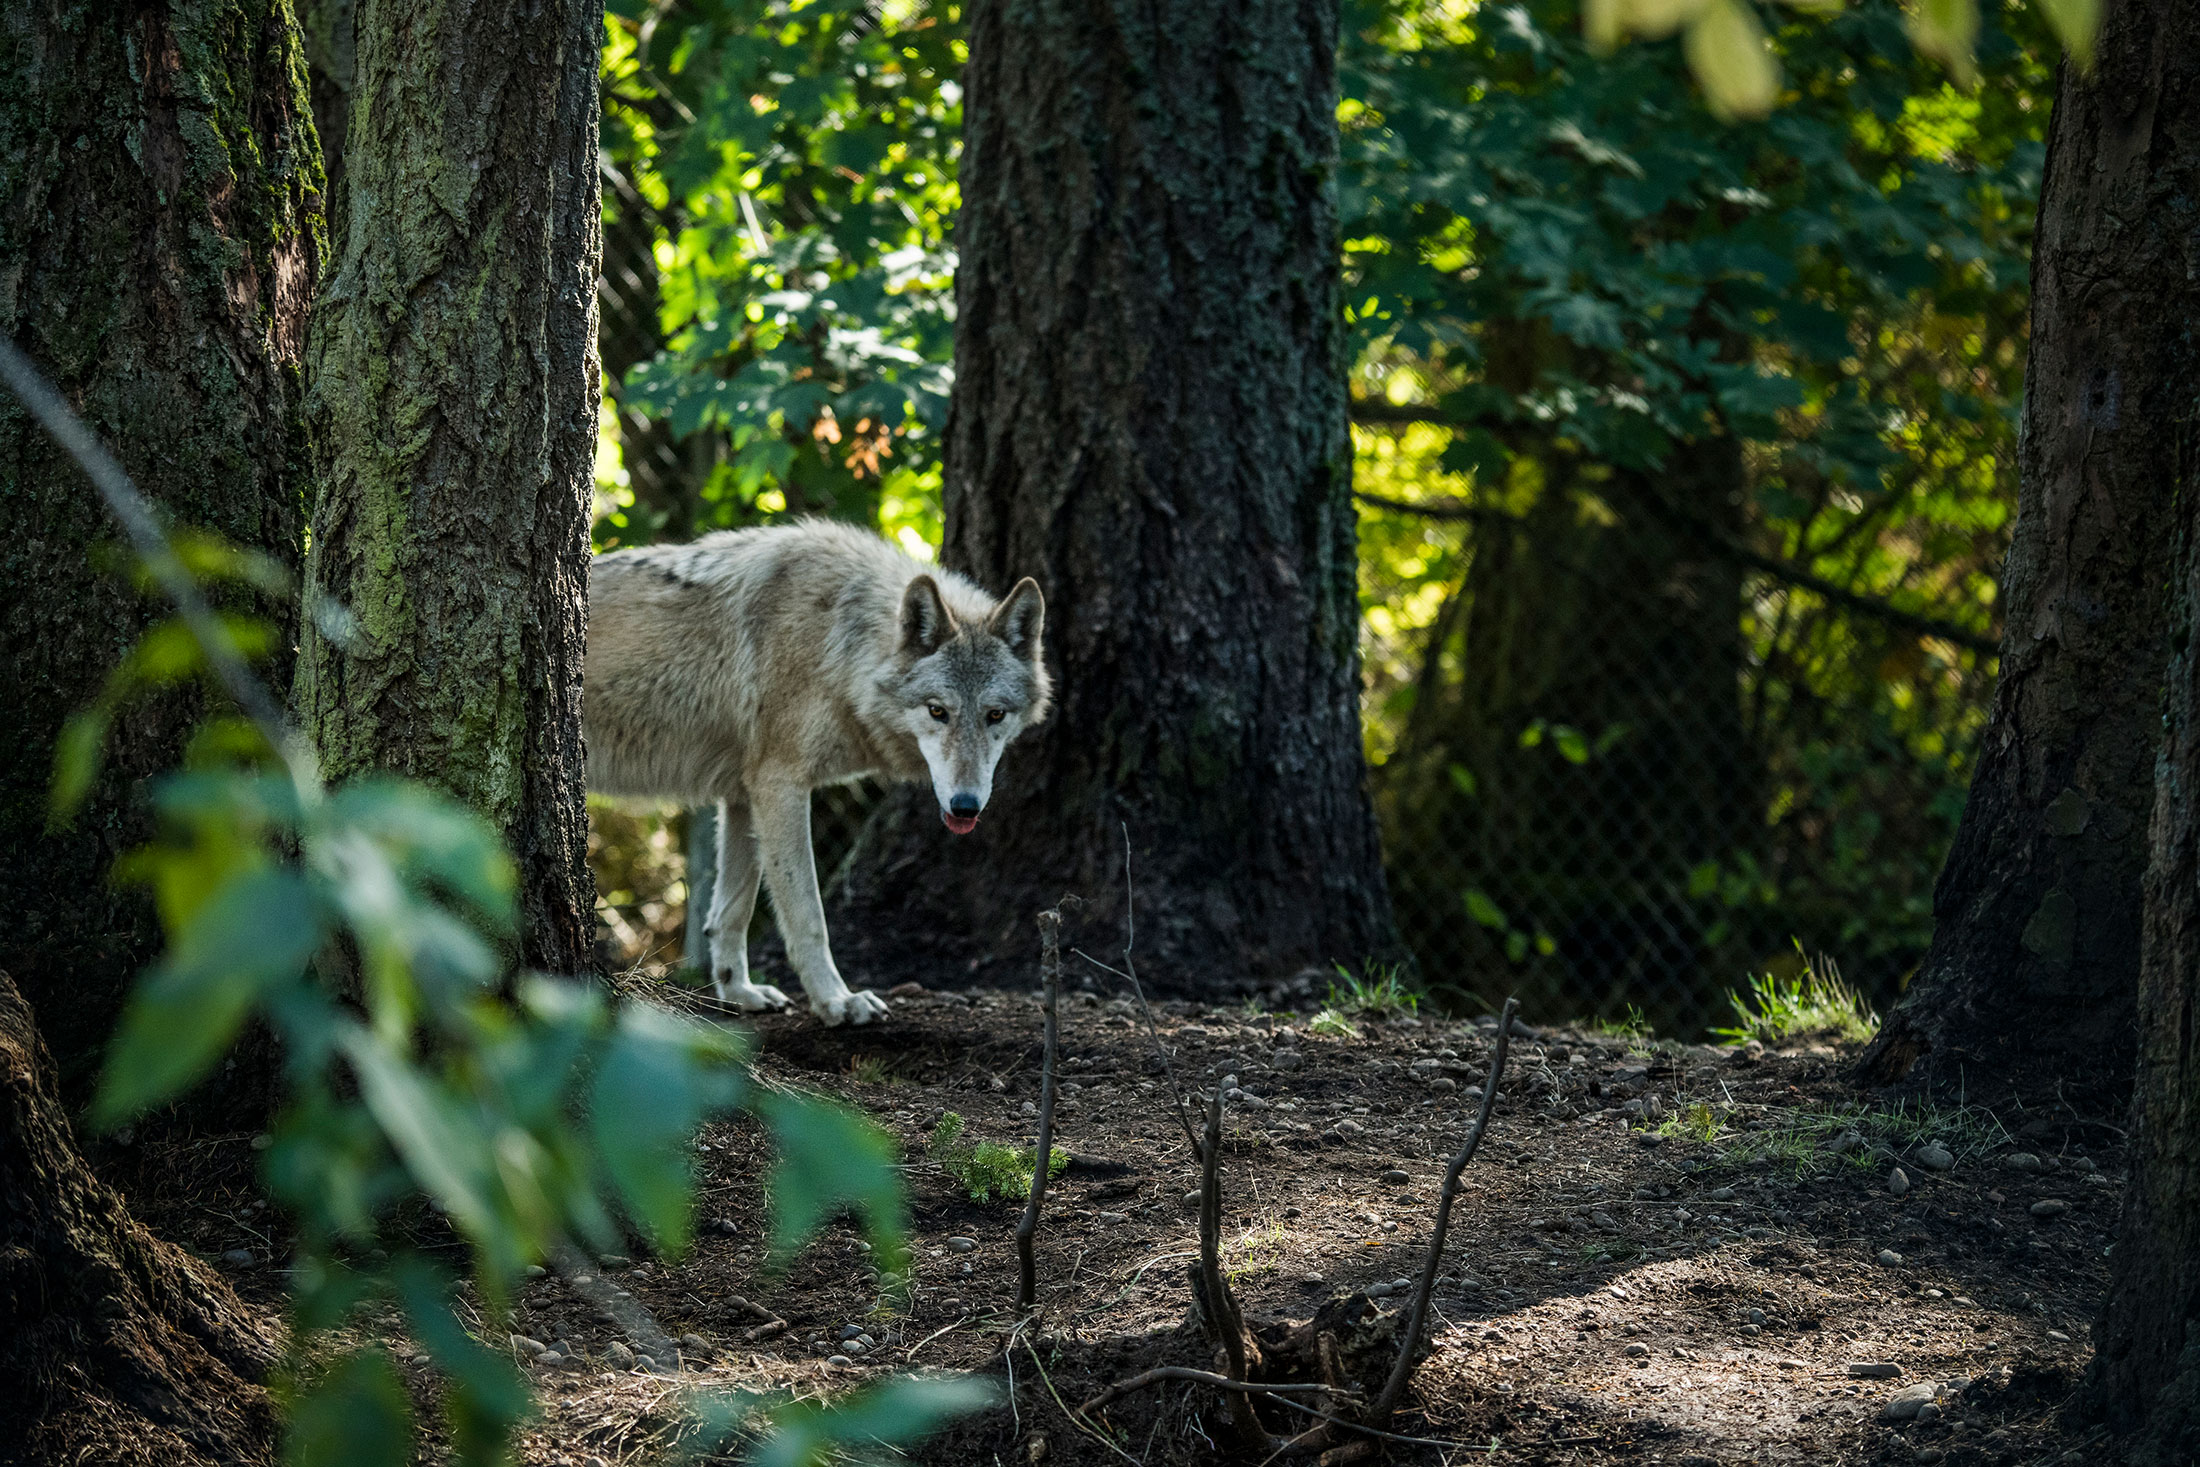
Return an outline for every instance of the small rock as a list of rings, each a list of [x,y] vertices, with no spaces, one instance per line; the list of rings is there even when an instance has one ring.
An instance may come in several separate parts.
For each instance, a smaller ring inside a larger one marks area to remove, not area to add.
[[[1842,1133],[1829,1144],[1827,1149],[1834,1155],[1844,1156],[1863,1148],[1866,1143],[1865,1138],[1858,1132],[1851,1130]]]
[[[1899,1197],[1907,1194],[1912,1185],[1909,1176],[1901,1167],[1897,1166],[1890,1171],[1886,1184],[1887,1190],[1891,1195]]]
[[[1365,1293],[1370,1299],[1388,1298],[1392,1292],[1391,1286],[1386,1282],[1377,1282],[1367,1286]]]
[[[915,998],[925,995],[927,991],[923,984],[913,981],[908,981],[896,985],[886,990],[886,996],[890,998]]]
[[[1881,1266],[1896,1267],[1900,1266],[1905,1262],[1904,1255],[1892,1249],[1883,1249],[1877,1255],[1877,1261]]]
[[[1948,1171],[1954,1166],[1954,1156],[1945,1148],[1936,1143],[1929,1143],[1912,1152],[1912,1159],[1919,1165],[1931,1171]]]
[[[1897,1362],[1855,1361],[1847,1363],[1845,1370],[1848,1377],[1871,1379],[1896,1378],[1903,1374],[1903,1369]]]
[[[1752,1308],[1747,1311],[1746,1319],[1748,1323],[1753,1325],[1762,1326],[1767,1323],[1768,1319],[1764,1311],[1758,1308]]]
[[[543,1343],[519,1334],[511,1334],[509,1338],[511,1346],[516,1352],[529,1357],[539,1356],[547,1352],[548,1347]]]
[[[865,1332],[862,1326],[857,1324],[848,1324],[840,1331],[839,1338],[843,1342],[855,1339],[864,1334]]]
[[[1382,1173],[1380,1179],[1384,1184],[1394,1186],[1403,1186],[1409,1184],[1411,1180],[1410,1174],[1401,1169],[1393,1168]]]
[[[841,1367],[850,1367],[853,1362],[849,1356],[837,1353],[828,1356],[825,1361],[828,1366]]]
[[[1878,1414],[1878,1421],[1890,1423],[1914,1420],[1922,1407],[1935,1399],[1937,1387],[1931,1382],[1922,1382],[1903,1388],[1887,1400]]]
[[[1941,1409],[1936,1401],[1928,1400],[1918,1408],[1914,1420],[1919,1425],[1930,1425],[1941,1419]]]
[[[678,1342],[683,1349],[699,1355],[709,1352],[709,1344],[699,1333],[689,1332],[681,1335]]]
[[[2028,1152],[2017,1152],[2006,1157],[2003,1164],[2008,1169],[2021,1172],[2034,1173],[2042,1171],[2042,1162],[2038,1155]]]
[[[955,1253],[967,1253],[975,1251],[978,1245],[975,1239],[965,1236],[951,1236],[946,1241],[946,1245],[949,1251]]]
[[[2031,1216],[2044,1219],[2056,1217],[2068,1211],[2070,1205],[2066,1200],[2049,1198],[2034,1202],[2028,1209]]]
[[[1650,1348],[1639,1342],[1628,1344],[1622,1353],[1629,1358],[1643,1358],[1648,1356]]]
[[[1185,1206],[1197,1206],[1201,1200],[1201,1194],[1197,1189],[1184,1193],[1181,1200]]]
[[[1113,1226],[1128,1222],[1128,1216],[1122,1212],[1102,1211],[1097,1214],[1097,1222],[1102,1226]]]
[[[647,1373],[656,1373],[659,1368],[658,1362],[650,1354],[636,1354],[634,1369]]]
[[[2070,1343],[2071,1337],[2063,1331],[2050,1329],[2045,1333],[2048,1339],[2061,1343]]]
[[[1740,1332],[1746,1336],[1756,1337],[1762,1333],[1762,1326],[1751,1322],[1740,1327]]]
[[[257,1259],[251,1250],[239,1248],[225,1251],[221,1256],[221,1263],[226,1266],[237,1268],[249,1268],[255,1265]]]
[[[1296,1049],[1278,1049],[1270,1056],[1270,1066],[1277,1071],[1290,1072],[1302,1068],[1305,1062],[1303,1054]]]
[[[548,1269],[539,1264],[527,1264],[522,1270],[523,1276],[529,1279],[537,1279],[545,1277]]]
[[[1448,1077],[1439,1076],[1429,1082],[1428,1088],[1433,1092],[1439,1094],[1447,1094],[1454,1093],[1458,1088],[1457,1081]]]
[[[553,1369],[563,1367],[567,1358],[553,1350],[547,1350],[534,1357],[534,1363],[544,1368]]]
[[[1347,1136],[1357,1136],[1364,1133],[1365,1127],[1362,1123],[1351,1119],[1345,1119],[1337,1122],[1334,1128],[1338,1133]]]
[[[1725,1202],[1732,1201],[1736,1195],[1735,1189],[1730,1186],[1722,1186],[1707,1194],[1707,1200],[1714,1202]]]
[[[632,1349],[622,1342],[613,1342],[604,1352],[604,1358],[614,1369],[629,1370],[635,1368],[638,1357]]]

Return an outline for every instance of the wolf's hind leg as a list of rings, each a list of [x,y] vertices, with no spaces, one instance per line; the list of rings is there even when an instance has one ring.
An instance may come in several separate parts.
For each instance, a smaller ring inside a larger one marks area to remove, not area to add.
[[[814,1013],[828,1025],[869,1023],[888,1014],[887,1001],[872,992],[850,990],[838,972],[830,951],[810,831],[810,790],[800,782],[790,780],[755,789],[753,799],[757,843],[780,931]]]
[[[706,932],[709,944],[714,991],[721,1002],[749,1011],[788,1007],[791,1001],[776,987],[752,984],[748,975],[747,942],[761,874],[750,811],[745,803],[724,800],[718,807],[718,870]]]

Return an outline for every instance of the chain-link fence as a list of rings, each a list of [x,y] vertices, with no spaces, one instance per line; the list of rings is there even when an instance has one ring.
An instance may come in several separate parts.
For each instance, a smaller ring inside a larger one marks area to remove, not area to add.
[[[1889,998],[1930,937],[1930,886],[1955,822],[1991,678],[1983,637],[1947,637],[1867,596],[1780,574],[1780,562],[1743,550],[1727,531],[1556,493],[1502,510],[1450,498],[1436,515],[1372,506],[1363,520],[1364,702],[1371,775],[1397,917],[1424,986],[1468,1007],[1519,992],[1533,1016],[1642,1018],[1663,1032],[1693,1034],[1726,1017],[1725,995],[1754,973],[1797,959],[1796,946],[1833,955],[1870,998]],[[608,925],[624,958],[669,961],[683,949],[680,846],[707,854],[710,833],[668,811],[646,819],[602,813],[596,830]],[[602,351],[615,405],[620,375],[660,347],[654,245],[671,231],[608,165]],[[669,538],[695,533],[704,484],[725,453],[708,431],[683,440],[618,404],[627,523]],[[837,869],[879,794],[859,785],[818,791],[812,817],[820,872]]]

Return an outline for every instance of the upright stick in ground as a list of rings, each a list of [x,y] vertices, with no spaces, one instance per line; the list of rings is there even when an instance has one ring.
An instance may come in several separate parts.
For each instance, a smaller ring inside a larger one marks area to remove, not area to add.
[[[1059,909],[1050,909],[1037,915],[1043,952],[1041,960],[1043,1029],[1042,1085],[1033,1175],[1024,1211],[1015,1232],[1019,1266],[1018,1312],[1028,1315],[1036,1305],[1035,1238],[1050,1172],[1058,1045],[1058,1005],[1061,967],[1059,941],[1062,918]]]
[[[1463,1143],[1449,1163],[1440,1194],[1431,1239],[1405,1325],[1399,1337],[1399,1352],[1387,1382],[1368,1416],[1378,1427],[1392,1414],[1414,1370],[1421,1336],[1425,1327],[1429,1301],[1440,1266],[1448,1227],[1463,1171],[1476,1152],[1490,1120],[1505,1065],[1518,1004],[1516,998],[1509,998],[1502,1010],[1478,1114]]]

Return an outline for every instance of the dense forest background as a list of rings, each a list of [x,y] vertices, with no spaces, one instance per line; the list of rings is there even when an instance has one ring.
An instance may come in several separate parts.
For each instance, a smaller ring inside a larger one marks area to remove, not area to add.
[[[1359,3],[1344,15],[1341,187],[1360,527],[1365,738],[1392,896],[1419,980],[1452,1005],[1478,1009],[1517,989],[1532,1013],[1643,1017],[1669,1032],[1702,1032],[1745,977],[1823,955],[1882,1006],[1897,994],[1931,939],[1933,883],[1960,815],[1996,674],[1998,573],[2014,507],[2029,254],[2056,47],[2037,14],[1988,5],[1971,89],[1918,55],[1897,5],[1868,2],[1776,32],[1785,101],[1764,121],[1721,121],[1696,101],[1680,47],[1589,48],[1575,6]],[[964,15],[956,5],[613,4],[604,56],[604,424],[597,463],[597,544],[616,546],[811,513],[876,525],[920,555],[937,543],[952,346]],[[595,811],[601,908],[627,960],[674,958],[683,903],[680,820]],[[822,867],[849,847],[876,794],[834,789],[817,795]],[[1334,955],[1364,977],[1377,954]]]

